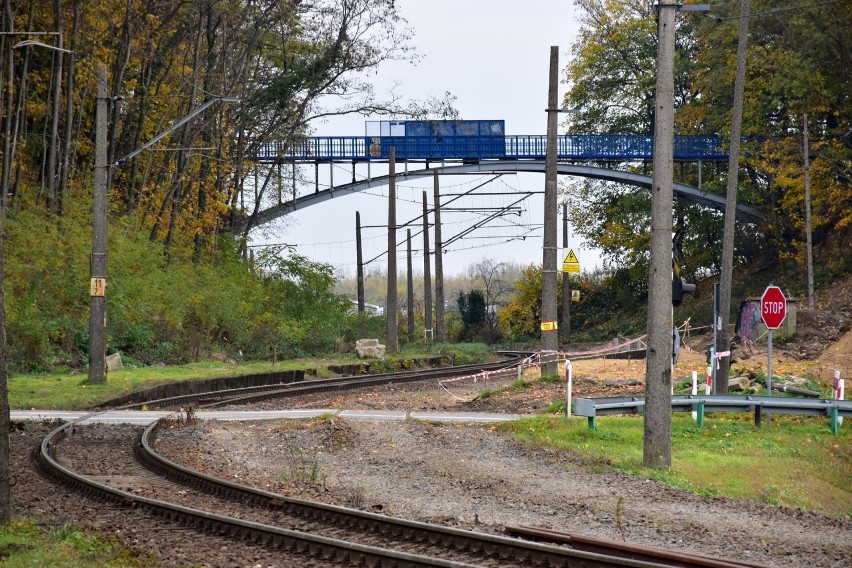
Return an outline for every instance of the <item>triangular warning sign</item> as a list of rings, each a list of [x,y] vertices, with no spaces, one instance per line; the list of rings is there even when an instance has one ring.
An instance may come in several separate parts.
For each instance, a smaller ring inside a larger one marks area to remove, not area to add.
[[[570,249],[563,262],[566,263],[577,263],[579,262],[577,257],[573,250],[574,249]]]

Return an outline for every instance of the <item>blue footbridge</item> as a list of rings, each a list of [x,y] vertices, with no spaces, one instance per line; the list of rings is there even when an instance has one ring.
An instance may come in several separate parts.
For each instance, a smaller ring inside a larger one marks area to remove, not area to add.
[[[278,179],[282,177],[281,169],[286,166],[292,167],[292,191],[279,189],[277,202],[255,212],[254,226],[262,225],[288,213],[338,197],[388,185],[387,164],[394,148],[397,179],[414,179],[435,175],[462,175],[503,174],[527,172],[545,173],[546,135],[506,135],[503,120],[453,120],[449,121],[367,121],[365,136],[327,136],[305,137],[290,141],[278,141],[258,145],[252,157],[255,163],[278,169]],[[653,158],[654,135],[587,135],[570,134],[557,136],[558,174],[616,182],[650,189],[653,179],[643,169]],[[702,168],[705,163],[727,162],[728,154],[721,137],[711,135],[676,135],[674,142],[674,162],[682,164],[698,164],[698,187],[682,183],[673,183],[676,197],[692,201],[725,212],[725,196],[705,191],[701,188]],[[298,191],[296,185],[296,167],[313,164],[315,170],[313,191]],[[736,216],[743,222],[758,222],[763,216],[762,212],[746,204],[737,206]],[[351,167],[351,178],[334,180],[335,168]],[[320,185],[320,166],[329,165],[328,182]],[[378,170],[374,176],[372,165],[382,164]]]

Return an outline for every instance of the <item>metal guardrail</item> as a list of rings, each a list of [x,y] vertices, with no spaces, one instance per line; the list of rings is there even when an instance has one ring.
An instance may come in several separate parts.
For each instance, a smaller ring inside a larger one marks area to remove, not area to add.
[[[837,418],[852,416],[852,401],[825,399],[793,398],[762,396],[709,395],[676,395],[671,397],[672,411],[696,411],[699,426],[703,425],[704,413],[709,412],[750,412],[755,414],[755,424],[759,426],[763,414],[767,413],[827,416],[831,418],[831,432],[837,434],[840,422]],[[596,430],[596,416],[634,413],[643,413],[645,408],[645,397],[610,397],[597,399],[583,398],[574,399],[574,415],[587,417],[589,430]]]

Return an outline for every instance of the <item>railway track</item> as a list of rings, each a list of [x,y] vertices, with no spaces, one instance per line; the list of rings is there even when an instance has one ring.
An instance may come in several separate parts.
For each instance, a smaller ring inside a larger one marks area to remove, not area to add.
[[[672,567],[680,567],[689,566],[699,568],[761,568],[761,565],[736,560],[710,557],[702,555],[673,551],[652,547],[639,546],[635,544],[575,534],[567,533],[546,528],[523,526],[506,526],[505,531],[508,535],[530,539],[541,542],[550,542],[569,546],[575,550],[604,553],[609,555],[648,561]]]
[[[495,567],[528,565],[600,568],[621,567],[651,568],[668,566],[730,568],[752,565],[722,561],[708,564],[706,557],[693,557],[656,549],[597,540],[593,543],[578,536],[536,532],[528,527],[506,529],[511,536],[488,534],[386,516],[360,510],[287,497],[202,474],[168,460],[154,449],[157,432],[168,425],[158,422],[143,430],[126,426],[107,430],[125,433],[120,439],[97,433],[97,429],[66,424],[50,432],[42,442],[38,459],[45,472],[82,492],[130,509],[135,515],[144,512],[197,530],[254,543],[265,549],[300,558],[311,559],[314,565]],[[324,380],[193,395],[145,403],[150,408],[189,405],[202,409],[274,398],[340,391],[479,373],[514,373],[521,357],[489,365],[470,365],[446,369]]]
[[[191,394],[125,405],[118,409],[175,409],[180,407],[191,406],[196,409],[210,409],[233,405],[251,404],[279,398],[304,396],[309,394],[341,392],[393,384],[417,382],[484,373],[499,373],[504,370],[506,374],[514,374],[518,365],[529,355],[518,353],[508,359],[493,363],[482,363],[404,372],[334,378],[273,385],[256,386],[237,389]]]
[[[287,497],[204,475],[174,463],[156,453],[152,444],[160,424],[151,425],[140,436],[138,427],[109,428],[77,427],[72,423],[57,427],[45,437],[40,447],[39,462],[49,474],[82,492],[128,508],[134,514],[147,513],[202,531],[239,539],[335,565],[377,566],[442,566],[453,567],[554,566],[600,568],[630,567],[639,568],[659,568],[672,565],[655,561],[648,556],[641,560],[608,554],[604,551],[591,552],[503,536],[481,533],[391,517],[363,511]]]

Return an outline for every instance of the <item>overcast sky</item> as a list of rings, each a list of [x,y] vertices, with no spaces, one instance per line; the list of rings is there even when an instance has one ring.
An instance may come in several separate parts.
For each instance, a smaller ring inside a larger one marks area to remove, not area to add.
[[[462,120],[505,120],[506,134],[545,134],[550,45],[560,46],[560,69],[565,69],[578,28],[573,3],[567,0],[396,0],[400,11],[415,31],[414,44],[422,58],[418,66],[396,62],[380,67],[375,77],[376,92],[380,95],[397,83],[396,92],[410,98],[441,97],[446,90],[456,96],[455,106]],[[329,200],[291,214],[266,236],[266,242],[296,244],[301,255],[333,265],[337,271],[355,274],[355,211],[360,211],[362,226],[378,226],[387,224],[387,187]],[[539,192],[519,204],[510,220],[493,222],[493,229],[477,231],[453,244],[444,256],[445,274],[456,274],[485,257],[525,265],[542,262],[542,234],[539,226],[543,223],[543,197]],[[421,191],[427,189],[430,208],[432,204],[432,180],[406,181],[398,183],[398,225],[421,215]],[[535,174],[507,175],[479,190],[488,193],[544,190],[544,176]],[[386,269],[387,230],[383,228],[365,228],[362,234],[365,261],[380,256],[367,269]],[[325,123],[314,125],[316,135],[363,136],[365,117],[334,117]],[[481,218],[471,212],[449,211],[442,215],[444,242]],[[447,176],[442,179],[442,195],[462,192],[490,178],[479,176]],[[464,200],[465,208],[483,208],[506,206],[508,197],[484,196]],[[582,250],[571,234],[571,243],[585,271],[599,263],[595,252]],[[422,235],[414,238],[416,271],[422,270]],[[335,182],[351,179],[351,165],[344,165],[334,170]],[[398,268],[405,268],[405,247],[399,249]],[[560,216],[558,244],[562,245]],[[323,179],[329,166],[321,166]],[[560,102],[566,85],[560,85]],[[313,187],[303,187],[302,192],[313,191]],[[367,173],[358,169],[359,178]],[[258,235],[254,242],[265,242]],[[528,230],[525,240],[518,238]]]

